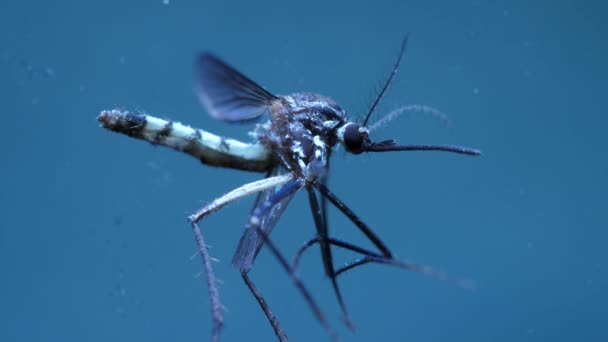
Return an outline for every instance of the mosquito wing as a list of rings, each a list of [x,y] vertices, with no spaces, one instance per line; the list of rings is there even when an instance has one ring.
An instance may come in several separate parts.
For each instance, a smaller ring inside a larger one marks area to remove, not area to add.
[[[256,229],[247,227],[240,240],[236,251],[232,261],[232,265],[245,272],[251,268],[256,257],[263,245],[263,239]],[[268,211],[266,215],[260,218],[261,222],[260,228],[268,235],[269,235],[293,196],[292,194],[276,204]],[[264,204],[278,189],[272,188],[259,193],[254,206],[250,214],[251,215],[255,209]],[[279,173],[277,168],[269,175],[275,175]]]
[[[264,89],[253,81],[212,54],[202,53],[198,59],[198,87],[197,91],[201,101],[211,116],[230,122],[249,121],[269,112],[273,101],[279,98]]]

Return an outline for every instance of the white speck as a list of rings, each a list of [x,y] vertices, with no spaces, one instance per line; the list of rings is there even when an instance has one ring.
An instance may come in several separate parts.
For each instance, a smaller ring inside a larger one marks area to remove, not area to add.
[[[252,216],[250,219],[250,224],[254,226],[258,226],[260,223],[260,221],[258,217],[256,216]]]
[[[478,95],[480,91],[479,88],[473,88],[473,93],[474,95]]]
[[[530,248],[532,248],[534,245],[534,243],[530,241],[527,242],[527,247]]]
[[[169,5],[170,4],[170,0],[164,0],[162,1],[163,5]]]
[[[48,77],[52,77],[55,76],[55,72],[53,68],[51,67],[45,67],[42,72],[44,76]]]
[[[147,166],[152,169],[160,169],[161,167],[160,165],[152,161],[148,161],[150,162],[147,162]]]
[[[119,63],[121,64],[125,64],[126,62],[126,58],[124,56],[120,56],[119,59]]]

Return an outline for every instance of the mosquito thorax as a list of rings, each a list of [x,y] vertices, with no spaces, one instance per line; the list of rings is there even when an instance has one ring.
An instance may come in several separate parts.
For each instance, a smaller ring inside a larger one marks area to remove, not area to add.
[[[362,127],[358,124],[351,122],[349,122],[338,128],[337,133],[338,140],[339,140],[348,152],[355,154],[359,154],[365,151],[365,147],[369,144],[368,131],[366,127]]]

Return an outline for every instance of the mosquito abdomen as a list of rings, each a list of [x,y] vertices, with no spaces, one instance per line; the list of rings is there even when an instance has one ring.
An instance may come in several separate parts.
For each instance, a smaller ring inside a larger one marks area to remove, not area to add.
[[[241,170],[262,172],[272,168],[273,161],[269,148],[261,143],[244,143],[240,141],[223,137],[176,122],[165,120],[141,113],[134,113],[122,110],[115,109],[101,112],[97,119],[104,128],[136,138],[148,141],[154,144],[166,146],[187,153],[208,165],[232,168]]]

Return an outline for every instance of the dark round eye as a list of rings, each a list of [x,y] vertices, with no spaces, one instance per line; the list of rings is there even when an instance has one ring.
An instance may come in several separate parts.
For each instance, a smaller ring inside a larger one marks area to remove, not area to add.
[[[351,153],[358,154],[363,152],[363,147],[364,139],[362,134],[359,130],[359,125],[352,123],[347,125],[344,129],[343,138],[343,143],[346,149]]]

